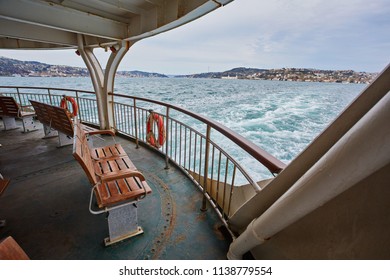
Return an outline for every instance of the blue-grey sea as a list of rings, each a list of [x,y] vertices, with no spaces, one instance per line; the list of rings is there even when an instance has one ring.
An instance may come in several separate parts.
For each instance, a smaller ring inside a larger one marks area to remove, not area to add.
[[[221,123],[242,135],[287,164],[302,151],[318,134],[332,122],[336,117],[366,86],[362,84],[352,84],[280,81],[250,80],[197,79],[177,78],[130,78],[118,77],[115,83],[115,93],[138,96],[162,101],[180,106],[213,119]],[[94,90],[89,78],[79,78],[0,77],[0,85],[56,87],[76,89]],[[238,155],[239,161],[250,169],[253,159]]]

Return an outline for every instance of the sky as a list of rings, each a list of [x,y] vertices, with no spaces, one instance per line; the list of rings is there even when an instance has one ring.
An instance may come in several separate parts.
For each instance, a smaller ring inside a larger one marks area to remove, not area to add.
[[[350,70],[372,72],[380,72],[390,61],[390,0],[235,0],[229,4],[201,18],[179,28],[140,41],[133,45],[122,61],[119,70],[136,70],[169,74],[187,74],[223,71],[237,67],[272,68],[294,67],[299,68],[313,68],[325,70]],[[24,60],[33,60],[51,64],[85,67],[81,57],[75,55],[74,50],[48,51],[40,51],[0,50],[0,56]],[[103,66],[106,62],[109,54],[100,49],[94,52]]]

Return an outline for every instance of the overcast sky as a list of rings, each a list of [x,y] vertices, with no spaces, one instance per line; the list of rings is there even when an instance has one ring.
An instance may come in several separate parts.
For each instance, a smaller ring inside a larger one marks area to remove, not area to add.
[[[290,67],[301,67],[323,69],[351,69],[356,71],[379,72],[390,62],[390,0],[238,0],[231,3],[191,23],[168,32],[137,42],[130,50],[120,65],[119,70],[137,70],[170,74],[186,74],[229,70],[235,67],[275,68]],[[34,60],[51,64],[58,64],[84,67],[82,59],[74,54],[74,50],[52,51],[22,51],[0,50],[0,55],[22,60]],[[104,51],[100,50],[95,52],[104,64],[108,56]]]

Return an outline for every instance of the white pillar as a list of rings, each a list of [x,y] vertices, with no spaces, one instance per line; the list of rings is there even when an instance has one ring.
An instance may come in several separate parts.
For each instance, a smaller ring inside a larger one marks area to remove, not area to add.
[[[96,96],[99,122],[101,129],[106,129],[115,128],[114,118],[113,101],[112,96],[108,96],[109,91],[113,93],[115,76],[117,69],[121,61],[129,49],[130,43],[126,41],[123,41],[110,48],[112,50],[104,72],[94,53],[92,48],[85,48],[84,38],[82,34],[78,34],[78,50],[86,65],[89,70]]]
[[[104,78],[104,103],[107,104],[107,110],[106,115],[109,126],[104,128],[109,129],[115,127],[115,123],[113,101],[114,100],[113,96],[109,96],[108,93],[114,93],[114,84],[116,72],[119,65],[121,61],[129,49],[130,45],[129,41],[122,41],[122,43],[116,46],[115,51],[112,52],[107,63]]]

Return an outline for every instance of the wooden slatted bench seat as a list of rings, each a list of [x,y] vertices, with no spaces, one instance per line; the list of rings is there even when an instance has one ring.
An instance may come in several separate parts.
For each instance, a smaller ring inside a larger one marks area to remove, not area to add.
[[[0,260],[29,260],[29,258],[25,252],[14,239],[13,237],[9,236],[1,241],[0,242]]]
[[[75,132],[74,136],[73,155],[85,172],[92,186],[90,204],[90,212],[94,214],[99,214],[108,212],[108,220],[109,237],[105,239],[105,244],[109,245],[114,243],[134,236],[143,233],[142,228],[138,226],[137,209],[136,203],[147,195],[151,193],[151,189],[147,183],[142,173],[138,171],[125,152],[117,155],[113,154],[103,157],[98,158],[93,156],[94,148],[90,148],[88,144],[85,132],[83,130],[83,125],[76,121],[74,127]],[[95,198],[98,210],[93,210],[93,198]]]
[[[2,117],[4,126],[4,130],[9,130],[18,128],[16,125],[16,118],[21,118],[23,126],[23,131],[26,132],[37,130],[36,125],[34,121],[35,112],[27,112],[23,110],[23,107],[18,104],[13,97],[4,96],[0,96],[0,116]]]
[[[73,121],[68,111],[64,108],[32,100],[29,100],[33,107],[36,113],[38,120],[43,124],[44,128],[45,138],[56,137],[58,136],[59,144],[58,146],[60,147],[73,144],[73,138],[74,132],[73,125]],[[88,133],[93,133],[96,129],[88,126],[84,126],[84,128]]]

